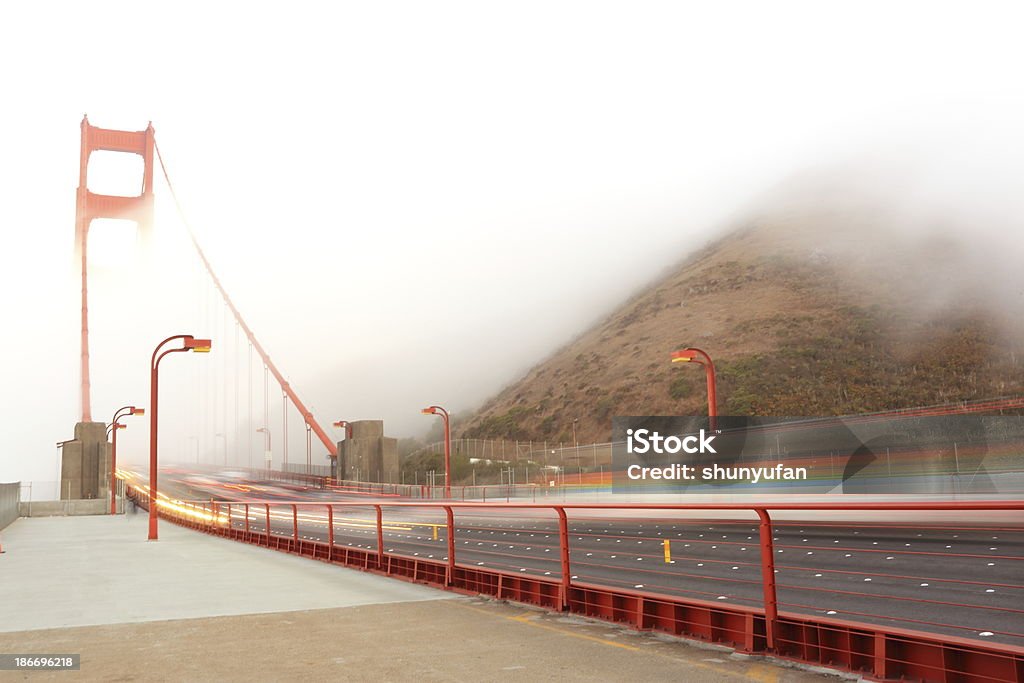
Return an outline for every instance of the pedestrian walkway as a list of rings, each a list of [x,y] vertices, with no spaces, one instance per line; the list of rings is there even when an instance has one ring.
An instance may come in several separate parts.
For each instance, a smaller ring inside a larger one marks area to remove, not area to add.
[[[31,680],[251,681],[256,680],[449,681],[589,681],[645,680],[810,682],[823,680],[819,674],[783,668],[757,659],[739,659],[722,650],[517,605],[464,596],[216,538],[162,522],[159,542],[147,542],[144,515],[20,519],[3,532],[6,554],[0,556],[0,654],[81,654],[81,671],[32,672]]]

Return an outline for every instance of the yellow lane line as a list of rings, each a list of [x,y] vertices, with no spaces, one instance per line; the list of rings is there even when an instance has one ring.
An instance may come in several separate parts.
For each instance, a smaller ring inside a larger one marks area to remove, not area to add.
[[[533,620],[537,614],[529,613],[517,616],[501,616],[500,618],[532,626],[557,633],[563,635],[632,651],[639,651],[640,648],[584,634],[580,634],[556,627],[545,624],[539,623]],[[455,602],[457,606],[491,616],[495,616],[492,612],[467,605],[461,603]]]
[[[684,663],[688,666],[708,670],[728,677],[765,683],[778,683],[779,673],[775,667],[758,663],[750,664],[745,672],[737,672],[708,663],[687,658],[683,658],[622,643],[594,636],[574,632],[570,630],[538,622],[539,616],[536,612],[528,612],[515,616],[494,615],[491,611],[470,606],[458,601],[452,601],[448,603],[465,609],[531,626],[566,636],[635,652],[643,651],[645,655],[654,656],[680,663]]]
[[[764,664],[754,664],[748,670],[747,674],[750,679],[756,681],[763,683],[777,683],[779,679],[779,671],[777,667]]]

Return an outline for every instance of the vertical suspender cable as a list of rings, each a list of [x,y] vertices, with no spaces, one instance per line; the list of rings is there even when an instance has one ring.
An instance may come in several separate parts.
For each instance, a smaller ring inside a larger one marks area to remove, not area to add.
[[[207,375],[206,408],[209,418],[206,452],[211,456],[210,465],[216,464],[217,460],[216,456],[217,452],[216,442],[217,424],[216,395],[217,387],[215,363],[204,363]],[[214,299],[214,295],[211,290],[208,294],[208,321],[203,329],[210,329],[215,327],[216,315],[216,303]]]
[[[235,446],[234,451],[234,459],[236,466],[238,463],[239,437],[240,433],[239,414],[239,327],[236,320],[235,327],[234,364],[234,439]]]
[[[312,474],[312,458],[311,454],[312,440],[310,424],[306,423],[305,425],[306,431],[306,462],[307,466],[306,468],[307,474]]]
[[[249,343],[248,365],[247,372],[248,414],[248,431],[249,435],[248,442],[248,467],[252,470],[252,456],[253,436],[254,432],[252,402],[253,397],[252,376],[252,344]]]
[[[215,465],[218,461],[217,439],[215,435],[219,430],[219,413],[217,409],[219,384],[218,379],[218,370],[216,362],[205,363],[208,375],[207,392],[207,408],[210,418],[210,423],[208,431],[208,439],[207,452],[210,456],[210,465]],[[216,334],[218,311],[215,295],[212,287],[208,287],[208,297],[209,323],[203,329],[210,329]]]
[[[288,398],[286,393],[282,390],[282,409],[283,431],[282,441],[283,457],[283,470],[287,472],[288,466],[288,445],[287,424]]]
[[[202,363],[202,367],[200,371],[200,377],[198,395],[198,403],[200,415],[200,428],[197,438],[197,449],[200,455],[200,459],[205,455],[206,449],[208,410],[206,409],[208,385],[207,384],[208,363]],[[206,330],[207,318],[207,306],[208,302],[205,279],[201,288],[201,302],[202,306],[201,315],[201,327]]]
[[[266,366],[263,366],[263,429],[270,429],[270,376]],[[272,461],[266,464],[266,468],[269,469],[273,459],[272,453],[264,457],[269,457]]]
[[[228,353],[222,353],[222,380],[223,384],[222,395],[222,418],[224,445],[224,450],[223,465],[227,465],[228,442],[229,430],[227,426],[228,422]],[[228,335],[228,312],[225,305],[222,310],[222,330],[223,334],[222,338],[226,339]]]
[[[196,401],[189,401],[189,408],[191,419],[191,433],[187,439],[188,460],[191,461],[193,454],[198,465],[198,437],[200,424],[200,411]],[[201,304],[200,295],[202,279],[201,264],[196,264],[197,268],[192,281],[194,288],[192,299],[195,304],[194,315],[199,318],[201,311]],[[190,363],[193,383],[198,389],[202,363]],[[191,454],[192,438],[197,439],[196,452]]]

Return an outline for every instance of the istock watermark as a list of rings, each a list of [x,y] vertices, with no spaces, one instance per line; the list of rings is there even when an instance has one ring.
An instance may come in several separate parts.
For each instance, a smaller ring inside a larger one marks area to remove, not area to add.
[[[704,429],[700,430],[698,435],[677,436],[673,435],[664,437],[656,431],[651,431],[647,429],[627,429],[627,452],[642,454],[650,452],[657,453],[679,453],[680,451],[691,454],[698,453],[717,453],[711,444],[714,439],[715,435],[707,436]]]
[[[617,493],[844,494],[897,494],[967,496],[1024,493],[1024,416],[941,415],[919,416],[868,415],[847,417],[797,417],[779,418],[717,417],[713,430],[706,416],[642,416],[613,418],[613,491]]]

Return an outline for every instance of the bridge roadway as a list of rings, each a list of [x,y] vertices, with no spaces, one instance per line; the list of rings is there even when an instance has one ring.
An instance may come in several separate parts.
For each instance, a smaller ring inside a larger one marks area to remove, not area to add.
[[[935,523],[917,520],[910,524],[874,520],[847,522],[797,519],[777,523],[775,532],[776,572],[780,610],[882,624],[982,640],[1024,645],[1024,528],[1020,521]],[[569,511],[570,567],[575,581],[754,606],[763,604],[757,522],[729,519],[686,519],[650,511]],[[509,572],[560,578],[558,523],[552,511],[519,509],[513,516],[490,509],[456,511],[456,555],[458,564],[484,566]],[[442,510],[388,507],[384,498],[383,516],[385,552],[398,555],[447,561],[446,529]],[[346,497],[315,490],[276,489],[273,484],[239,496],[335,502],[335,545],[377,550],[374,509],[344,506]],[[180,478],[162,476],[164,491],[184,499],[225,498],[240,491],[221,488],[197,490]],[[328,541],[326,509],[300,508],[299,533],[304,540]],[[293,534],[292,512],[287,506],[272,507],[271,533],[286,536]],[[250,530],[265,531],[265,511],[250,510]],[[244,513],[236,504],[231,521],[236,528],[244,527]],[[663,541],[670,540],[671,561],[665,562]],[[367,502],[366,496],[347,498]]]

